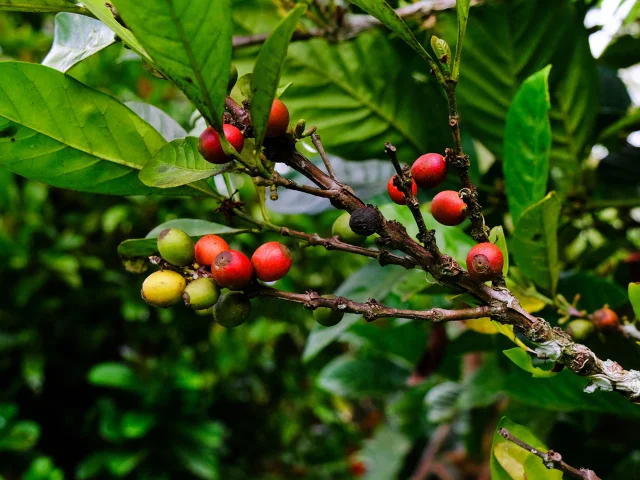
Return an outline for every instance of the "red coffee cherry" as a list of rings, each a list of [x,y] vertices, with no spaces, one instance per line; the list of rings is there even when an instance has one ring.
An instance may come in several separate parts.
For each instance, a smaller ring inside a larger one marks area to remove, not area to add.
[[[417,185],[422,188],[432,188],[437,186],[445,180],[447,173],[447,164],[445,159],[442,155],[435,153],[429,153],[421,156],[415,161],[411,168],[411,174]]]
[[[257,277],[260,280],[269,282],[278,280],[284,277],[290,269],[292,264],[291,253],[287,247],[277,242],[269,242],[260,246],[253,254],[251,261]]]
[[[463,222],[466,216],[466,205],[457,192],[452,190],[447,190],[439,193],[433,198],[431,205],[431,212],[434,218],[441,224],[449,226],[454,226]]]
[[[284,103],[278,99],[274,99],[267,124],[266,133],[266,137],[277,137],[285,134],[289,124],[290,119],[290,115],[288,110]]]
[[[393,175],[390,179],[387,186],[388,193],[393,202],[399,205],[406,205],[406,199],[404,193],[397,188],[394,184],[394,178],[397,176]],[[414,180],[412,180],[412,194],[415,196],[417,193],[417,186]]]
[[[201,265],[211,265],[214,261],[217,255],[225,251],[230,250],[228,243],[222,238],[216,235],[210,234],[202,237],[195,243],[195,261]]]
[[[219,135],[210,125],[200,136],[198,148],[199,152],[208,162],[216,164],[223,164],[232,161],[230,157],[224,153],[220,140]],[[242,150],[244,145],[244,138],[241,131],[233,125],[226,124],[222,127],[227,140],[235,149],[239,154]]]
[[[248,257],[241,252],[234,250],[227,250],[217,255],[211,267],[213,277],[217,284],[222,287],[236,290],[244,288],[253,278],[253,267]]]
[[[495,278],[502,274],[504,259],[501,250],[496,245],[486,242],[475,245],[469,252],[466,260],[468,272],[472,279],[484,282]]]
[[[618,314],[606,306],[605,307],[596,311],[591,315],[591,319],[593,323],[598,330],[605,331],[610,331],[617,330],[620,326]]]

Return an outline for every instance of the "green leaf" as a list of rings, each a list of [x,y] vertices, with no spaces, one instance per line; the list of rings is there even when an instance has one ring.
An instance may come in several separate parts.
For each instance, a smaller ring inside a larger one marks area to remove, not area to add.
[[[126,412],[122,417],[120,421],[121,423],[120,428],[123,436],[127,438],[140,438],[147,434],[152,427],[156,424],[156,419],[152,414],[144,412]]]
[[[552,138],[548,111],[550,107],[548,88],[548,78],[551,68],[547,66],[524,81],[514,98],[507,114],[505,132],[503,166],[509,210],[515,224],[526,209],[545,196],[549,172],[549,156]]]
[[[355,301],[365,301],[369,298],[383,299],[389,292],[395,283],[404,277],[406,270],[395,266],[388,266],[381,270],[376,262],[370,262],[360,270],[346,279],[334,293],[338,296],[344,296]],[[316,324],[307,339],[303,356],[303,361],[308,361],[315,357],[318,353],[335,340],[350,327],[361,319],[361,315],[351,314],[346,314],[340,323],[332,327],[324,327]],[[375,283],[370,280],[376,278]]]
[[[355,358],[348,355],[344,355],[335,359],[325,366],[318,376],[317,383],[320,388],[339,396],[354,398],[361,398],[367,396],[377,396],[396,392],[405,386],[410,370],[398,366],[389,360],[379,357]]]
[[[377,19],[400,37],[404,41],[439,74],[438,66],[422,45],[413,34],[411,30],[390,5],[385,0],[349,0],[353,3]]]
[[[387,425],[383,425],[377,428],[372,438],[366,440],[359,456],[364,461],[367,471],[364,480],[387,480],[397,478],[404,463],[405,457],[409,452],[413,444],[407,436]]]
[[[554,372],[550,370],[545,370],[533,365],[531,356],[526,351],[518,347],[503,351],[503,353],[515,364],[524,370],[532,374],[533,378],[546,378],[555,376],[559,372]]]
[[[160,232],[167,228],[176,228],[185,231],[195,240],[204,235],[209,234],[214,234],[223,236],[228,235],[235,235],[248,232],[248,229],[238,229],[219,224],[198,219],[176,219],[164,223],[158,226],[148,233],[145,239],[132,239],[122,242],[118,247],[118,254],[122,257],[127,258],[146,257],[157,253],[157,238]]]
[[[137,391],[140,386],[140,382],[134,371],[127,365],[119,363],[103,363],[95,366],[91,369],[88,375],[88,379],[91,384],[101,386],[117,388],[132,391]]]
[[[634,313],[637,319],[640,319],[640,282],[633,283],[629,283],[628,287],[628,291],[629,299],[631,303]]]
[[[559,271],[557,233],[559,216],[561,208],[561,203],[554,191],[550,192],[545,198],[525,210],[515,227],[514,235],[511,241],[511,248],[515,262],[522,273],[540,287],[555,293]]]
[[[139,116],[153,127],[157,132],[161,134],[166,141],[170,142],[179,138],[183,138],[187,136],[187,132],[179,123],[166,113],[153,105],[142,102],[135,102],[126,102],[125,105],[135,112]]]
[[[579,308],[591,312],[603,307],[607,303],[611,308],[617,308],[627,303],[629,299],[626,290],[617,283],[600,275],[584,271],[564,272],[559,282],[558,287],[559,292],[569,299],[573,299],[575,295],[580,294]]]
[[[553,139],[550,161],[550,174],[556,190],[562,194],[571,190],[579,179],[581,162],[595,139],[591,134],[594,127],[599,86],[596,63],[591,54],[582,15],[576,3],[569,0],[515,0],[507,2],[486,2],[470,9],[470,19],[466,33],[464,67],[457,90],[462,125],[468,127],[470,133],[499,158],[503,158],[504,134],[508,109],[521,83],[528,77],[549,64],[554,65],[549,82],[552,109],[550,111]],[[443,13],[439,15],[435,33],[452,44],[457,34],[457,25],[453,15]]]
[[[465,35],[469,16],[470,4],[470,0],[456,0],[456,6],[457,26],[458,24],[457,32],[456,55],[453,66],[452,73],[453,79],[458,80],[459,76],[460,65],[463,42]]]
[[[451,136],[445,99],[438,84],[429,74],[429,69],[401,41],[388,39],[379,30],[360,34],[356,39],[336,45],[320,39],[291,43],[281,82],[294,82],[283,97],[293,119],[305,118],[319,128],[326,151],[348,160],[366,160],[384,157],[383,146],[386,140],[397,146],[400,162],[413,162],[422,153],[432,151],[444,151]],[[426,105],[429,115],[415,105]]]
[[[219,473],[218,459],[214,451],[209,449],[197,448],[192,448],[184,446],[176,446],[174,450],[184,467],[196,476],[204,480],[216,480],[220,478]]]
[[[0,0],[0,10],[19,11],[24,12],[45,13],[68,12],[84,14],[88,13],[87,9],[76,3],[65,0]]]
[[[112,474],[118,477],[124,477],[135,469],[145,457],[147,453],[141,452],[110,452],[105,455],[105,463]]]
[[[55,18],[54,41],[51,49],[42,62],[43,65],[65,72],[86,58],[115,43],[115,33],[100,21],[86,16],[69,13],[59,13]]]
[[[139,177],[142,183],[151,187],[166,188],[181,186],[214,176],[229,171],[235,167],[233,161],[223,165],[215,165],[206,161],[198,151],[198,139],[194,137],[187,137],[174,140],[161,148],[139,173]]]
[[[300,18],[306,9],[306,4],[298,4],[278,25],[262,46],[254,67],[253,74],[250,78],[251,94],[251,108],[252,122],[255,132],[256,152],[259,152],[265,137],[267,125],[273,101],[276,95],[279,83],[281,71],[287,54],[289,44],[293,33]]]
[[[509,266],[509,255],[505,236],[504,231],[502,226],[496,226],[491,229],[489,237],[489,241],[499,247],[503,255],[504,260],[503,273],[505,276],[508,274]]]
[[[88,87],[54,69],[39,65],[15,62],[0,62],[0,165],[20,175],[59,187],[94,193],[126,195],[192,195],[194,190],[186,188],[167,190],[149,188],[137,179],[138,170],[166,143],[158,133],[125,106],[110,96]]]
[[[0,451],[6,450],[15,451],[23,451],[28,450],[35,446],[40,436],[40,427],[36,422],[24,420],[26,421],[19,421],[12,425],[0,435]]]
[[[230,0],[168,0],[159,2],[155,0],[114,0],[113,2],[124,21],[136,35],[154,62],[154,67],[175,83],[197,107],[208,121],[220,132],[222,127],[222,117],[231,65],[232,47],[232,26]]]
[[[559,480],[563,478],[562,472],[555,470],[548,470],[543,464],[542,459],[506,439],[499,434],[500,428],[505,428],[517,438],[537,449],[548,451],[547,447],[527,428],[512,422],[504,416],[497,426],[494,434],[490,462],[492,480],[517,480],[538,479]]]
[[[102,0],[83,0],[82,2],[86,8],[98,19],[110,28],[122,41],[126,45],[132,50],[142,57],[146,61],[151,63],[151,60],[138,40],[129,29],[121,25],[115,18],[111,10],[106,6],[106,2]]]
[[[600,141],[608,139],[612,137],[619,137],[626,138],[628,134],[640,128],[640,107],[631,110],[622,118],[609,126],[600,134],[599,139]]]
[[[623,35],[612,40],[598,58],[598,62],[614,69],[628,68],[640,63],[640,37],[631,35]]]
[[[444,65],[448,69],[450,68],[452,60],[451,54],[451,50],[448,44],[445,40],[439,38],[434,35],[431,39],[430,43],[433,50],[439,63]]]

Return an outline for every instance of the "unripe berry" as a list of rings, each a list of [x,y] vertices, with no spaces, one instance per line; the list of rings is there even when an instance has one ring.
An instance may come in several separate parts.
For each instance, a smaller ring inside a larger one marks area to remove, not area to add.
[[[222,164],[230,162],[232,158],[225,154],[220,141],[219,134],[210,125],[200,136],[198,150],[205,160],[211,163],[218,164]],[[222,127],[227,140],[235,149],[239,154],[242,150],[244,145],[244,138],[241,131],[233,125],[226,124]]]
[[[245,322],[251,311],[251,305],[249,299],[243,294],[239,292],[233,292],[227,291],[222,294],[214,307],[213,314],[214,321],[227,328],[233,328],[238,326]]]
[[[214,305],[218,299],[220,294],[218,287],[212,279],[208,278],[199,278],[189,283],[186,287],[183,294],[183,299],[186,306],[196,310],[208,309]]]
[[[218,254],[231,249],[228,244],[223,238],[216,235],[210,234],[202,237],[195,243],[195,259],[198,264],[210,266],[214,261]]]
[[[436,220],[443,225],[452,226],[458,225],[464,221],[466,216],[466,205],[457,192],[452,190],[441,191],[434,197],[431,204],[431,213]]]
[[[349,222],[349,226],[352,231],[358,235],[369,236],[376,232],[382,226],[382,214],[375,208],[367,206],[368,207],[358,208],[352,212]]]
[[[593,323],[583,319],[577,319],[570,322],[569,323],[566,330],[572,338],[576,341],[583,341],[594,331],[594,327]]]
[[[282,101],[278,99],[274,99],[271,109],[267,125],[266,132],[266,137],[277,137],[285,134],[289,124],[290,118],[289,111]]]
[[[244,288],[253,278],[253,267],[248,257],[241,252],[234,250],[229,250],[218,254],[211,267],[213,277],[217,284],[222,287],[236,290]]]
[[[394,180],[396,176],[392,176],[387,185],[388,193],[393,202],[399,205],[406,205],[406,199],[404,193],[397,188],[394,184]],[[417,193],[417,186],[414,180],[412,178],[412,194],[415,196]]]
[[[411,174],[417,185],[422,188],[432,188],[437,186],[445,180],[447,173],[447,164],[445,159],[442,155],[435,153],[429,153],[421,156],[415,161],[411,168]]]
[[[188,234],[176,228],[162,230],[159,235],[157,241],[157,248],[162,258],[170,264],[178,266],[185,266],[194,262],[194,243]]]
[[[258,279],[267,282],[279,280],[285,276],[291,268],[292,262],[291,253],[287,247],[277,242],[269,242],[260,246],[254,253],[251,259],[251,263]]]
[[[315,321],[321,325],[326,327],[330,327],[338,324],[342,319],[345,313],[326,307],[321,307],[314,310],[313,315]],[[337,297],[331,294],[329,295],[323,295],[323,298],[329,298],[333,299]]]
[[[332,227],[332,235],[337,236],[342,241],[354,245],[362,245],[366,240],[366,236],[359,235],[354,232],[353,231],[350,226],[350,221],[351,215],[347,212],[346,212],[336,219]]]
[[[151,306],[164,308],[172,305],[181,300],[186,285],[186,281],[179,273],[172,271],[166,270],[155,272],[148,276],[143,283],[141,293],[143,299]]]
[[[468,272],[472,279],[484,282],[495,278],[501,275],[504,263],[503,255],[499,247],[491,243],[486,242],[475,245],[469,252],[466,260]]]
[[[596,328],[601,331],[611,331],[616,330],[620,327],[619,318],[617,314],[612,310],[606,306],[605,307],[596,311],[591,315],[591,319]]]

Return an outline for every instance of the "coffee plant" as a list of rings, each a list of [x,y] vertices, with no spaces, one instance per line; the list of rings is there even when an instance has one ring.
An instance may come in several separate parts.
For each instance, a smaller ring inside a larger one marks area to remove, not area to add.
[[[635,478],[640,448],[632,432],[640,416],[640,368],[636,322],[640,316],[638,148],[628,141],[640,118],[615,70],[637,63],[639,3],[626,0],[617,9],[626,14],[619,33],[596,61],[590,50],[584,20],[601,2],[584,0],[423,0],[413,3],[264,0],[0,0],[8,19],[54,18],[54,44],[42,62],[0,60],[0,175],[5,175],[0,247],[11,260],[2,283],[11,298],[0,309],[8,377],[22,376],[34,394],[21,412],[22,381],[9,381],[0,410],[0,455],[7,455],[5,478],[323,478],[414,479]],[[47,195],[71,199],[55,205],[74,219],[38,219],[46,245],[24,232],[21,247],[14,232],[47,209]],[[77,428],[61,397],[49,393],[50,375],[72,396],[79,389],[77,409],[90,412],[84,429]],[[91,321],[109,315],[140,323],[110,333],[108,323]],[[92,201],[109,209],[100,232],[90,214]],[[294,419],[283,425],[264,419],[276,406]],[[62,276],[75,295],[46,292]],[[46,431],[63,432],[70,428],[72,452]],[[78,357],[91,367],[57,379]],[[85,312],[54,325],[64,307]],[[84,243],[111,247],[79,256]],[[90,289],[83,287],[83,268],[97,276]],[[49,411],[39,406],[39,396],[56,399]],[[135,88],[125,87],[128,69],[135,69]]]

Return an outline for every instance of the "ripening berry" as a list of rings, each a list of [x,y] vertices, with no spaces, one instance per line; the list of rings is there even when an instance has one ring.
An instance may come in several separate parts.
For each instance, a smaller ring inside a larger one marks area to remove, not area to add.
[[[484,282],[495,278],[501,275],[504,263],[503,255],[498,246],[488,242],[475,245],[469,252],[466,260],[468,272],[472,279]]]
[[[224,239],[216,235],[210,234],[202,237],[195,243],[195,259],[198,264],[210,266],[214,261],[218,254],[231,249],[228,244]]]
[[[194,262],[194,243],[188,234],[176,228],[170,228],[162,231],[159,235],[157,241],[157,248],[162,258],[170,264],[178,266],[185,266]]]
[[[406,205],[406,201],[404,193],[397,188],[394,184],[394,180],[396,176],[392,176],[387,185],[388,193],[393,202],[399,205]],[[417,186],[414,180],[412,178],[412,194],[415,196],[417,193]]]
[[[326,307],[321,307],[314,310],[313,313],[314,320],[319,324],[326,327],[330,327],[338,324],[342,319],[345,313]],[[330,294],[328,295],[323,295],[323,298],[329,298],[333,299],[337,296]]]
[[[436,220],[443,225],[452,226],[458,225],[464,221],[466,217],[466,205],[457,192],[452,190],[447,190],[438,193],[433,199],[431,205],[431,213]]]
[[[238,326],[245,322],[251,311],[251,305],[249,299],[243,294],[239,292],[233,292],[227,291],[221,295],[214,307],[213,314],[214,321],[226,328],[233,328]]]
[[[208,278],[199,278],[189,283],[186,287],[183,294],[183,299],[186,306],[196,310],[205,310],[213,306],[219,298],[220,293],[218,287],[212,279]]]
[[[267,125],[266,132],[266,137],[275,137],[284,135],[288,127],[290,119],[289,111],[282,101],[276,98],[273,102],[270,113]]]
[[[244,288],[253,278],[253,267],[248,257],[241,252],[234,250],[228,250],[218,254],[211,267],[213,277],[217,284],[222,287],[236,290]]]
[[[222,164],[230,162],[232,160],[229,156],[225,154],[220,141],[219,134],[210,125],[200,136],[198,148],[199,151],[206,161],[216,164]],[[244,145],[244,138],[241,131],[233,125],[226,124],[222,127],[227,140],[235,149],[239,154],[242,150]]]
[[[368,207],[359,208],[351,212],[351,216],[349,222],[349,226],[353,232],[359,235],[366,236],[372,235],[381,227],[383,218],[379,210],[373,207],[367,206]]]
[[[262,281],[269,282],[278,280],[282,278],[287,274],[291,267],[292,263],[291,253],[287,247],[277,242],[269,242],[260,246],[254,253],[251,259],[251,263],[254,269],[257,278]]]
[[[594,330],[594,324],[587,320],[581,319],[577,319],[570,322],[569,323],[566,330],[573,339],[574,340],[580,342],[585,340]]]
[[[601,331],[611,331],[616,330],[620,327],[619,319],[618,315],[612,310],[606,306],[605,307],[596,311],[591,315],[591,319],[596,328]]]
[[[415,161],[411,168],[411,174],[417,185],[422,188],[432,188],[438,186],[445,180],[447,173],[447,164],[445,159],[442,155],[435,153],[429,153],[421,156]]]
[[[155,272],[148,276],[143,283],[141,293],[143,299],[151,306],[164,308],[173,305],[182,299],[182,295],[186,285],[186,280],[179,273],[169,270]]]
[[[366,236],[359,235],[354,232],[353,231],[350,226],[350,220],[351,216],[347,211],[335,220],[335,221],[332,227],[332,235],[337,236],[342,241],[354,245],[362,245],[366,240]]]

